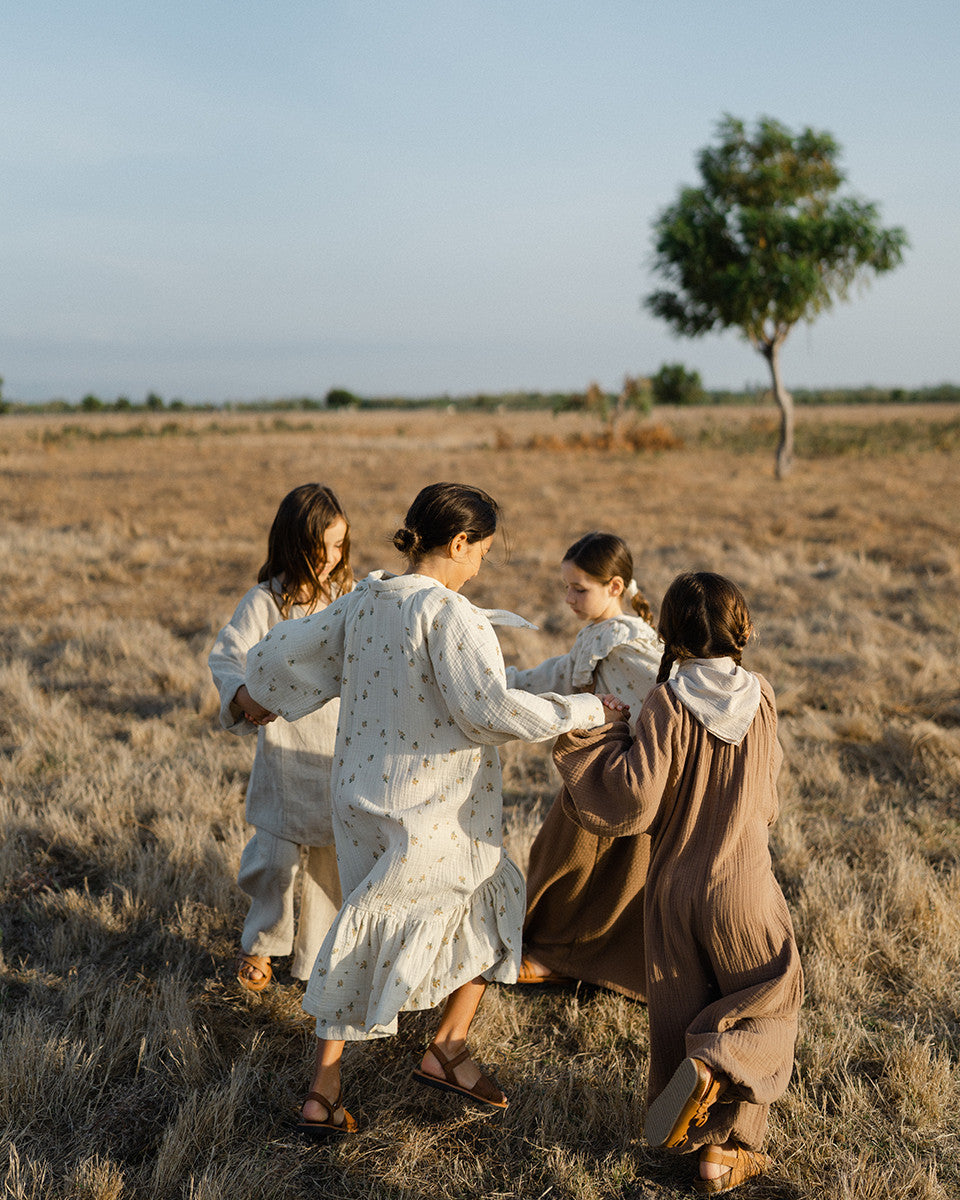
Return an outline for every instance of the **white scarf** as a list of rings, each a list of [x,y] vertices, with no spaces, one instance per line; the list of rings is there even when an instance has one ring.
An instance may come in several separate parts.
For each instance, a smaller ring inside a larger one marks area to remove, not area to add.
[[[676,675],[669,680],[669,685],[685,708],[712,734],[730,744],[739,745],[753,721],[760,703],[761,691],[758,677],[739,666],[729,657],[686,660],[679,664]]]

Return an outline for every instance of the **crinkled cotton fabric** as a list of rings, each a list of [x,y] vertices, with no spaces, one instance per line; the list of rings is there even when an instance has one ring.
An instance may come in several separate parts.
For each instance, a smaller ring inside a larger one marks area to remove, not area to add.
[[[507,667],[507,681],[510,686],[529,692],[553,691],[563,693],[588,689],[596,694],[614,694],[630,706],[633,719],[637,715],[647,694],[655,683],[664,646],[654,629],[639,616],[623,614],[604,620],[587,624],[581,628],[570,650],[527,669]]]
[[[615,990],[639,1001],[646,997],[642,918],[650,839],[645,833],[619,838],[599,837],[578,827],[565,815],[558,795],[531,847],[527,880],[527,910],[523,934],[525,950],[552,972]],[[652,627],[639,616],[625,614],[583,626],[569,652],[526,670],[507,669],[508,681],[521,688],[564,690],[571,687],[616,695],[630,705],[634,719],[655,682],[664,645]]]
[[[224,729],[240,735],[257,733],[257,748],[246,794],[246,821],[272,835],[300,845],[317,846],[332,845],[334,839],[331,810],[331,776],[339,703],[335,697],[295,725],[280,720],[258,728],[230,707],[237,690],[244,682],[248,652],[283,618],[266,582],[251,588],[240,601],[228,624],[219,633],[208,661],[220,698],[220,722]],[[303,607],[294,606],[290,620],[305,615]]]
[[[649,1031],[648,1101],[657,1098],[685,1056],[696,1056],[731,1083],[701,1128],[691,1128],[681,1152],[732,1139],[754,1149],[763,1145],[770,1104],[785,1092],[791,1074],[803,987],[802,968],[786,902],[772,869],[767,832],[779,809],[776,779],[782,761],[774,693],[762,676],[757,676],[761,699],[747,734],[735,746],[715,736],[684,706],[668,683],[654,688],[639,715],[633,736],[624,722],[613,722],[596,731],[573,733],[559,740],[554,754],[566,786],[562,803],[569,818],[595,834],[617,838],[649,832],[652,846],[643,915]]]
[[[334,762],[333,809],[339,868],[346,900],[320,951],[303,1000],[321,1038],[356,1040],[395,1033],[398,1012],[435,1007],[458,986],[480,975],[506,983],[517,980],[524,901],[523,877],[503,850],[501,772],[496,746],[509,740],[546,741],[574,728],[592,728],[604,723],[602,706],[595,696],[530,695],[508,688],[499,645],[488,617],[466,599],[428,576],[374,573],[324,612],[276,627],[248,657],[247,686],[256,701],[289,720],[297,720],[339,692],[341,707]]]

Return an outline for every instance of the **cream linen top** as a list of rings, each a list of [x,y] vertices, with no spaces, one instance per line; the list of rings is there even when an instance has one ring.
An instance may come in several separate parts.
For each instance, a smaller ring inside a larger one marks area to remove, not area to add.
[[[631,706],[631,722],[636,720],[644,700],[654,685],[663,651],[663,644],[654,629],[638,615],[624,614],[582,626],[573,645],[567,653],[550,658],[530,669],[506,668],[506,676],[509,687],[531,692],[588,690],[596,694],[612,694]]]
[[[374,573],[323,612],[277,626],[248,656],[247,686],[255,700],[293,722],[341,693],[333,779],[334,827],[345,902],[321,948],[304,996],[304,1009],[315,1016],[318,1037],[351,1040],[394,1034],[399,1011],[436,1007],[458,986],[480,975],[507,983],[517,980],[525,902],[523,876],[503,851],[501,773],[496,745],[514,738],[545,742],[568,730],[603,724],[603,709],[596,696],[528,695],[507,687],[500,647],[487,614],[428,576]]]
[[[331,768],[340,701],[334,698],[296,724],[278,721],[259,727],[249,722],[231,704],[238,688],[244,683],[248,651],[281,620],[279,609],[265,582],[250,589],[240,601],[229,623],[219,632],[208,661],[220,698],[220,725],[238,735],[257,733],[257,746],[246,795],[246,817],[249,823],[285,840],[308,846],[330,845],[334,842],[331,812]],[[305,616],[305,608],[294,605],[289,619]]]

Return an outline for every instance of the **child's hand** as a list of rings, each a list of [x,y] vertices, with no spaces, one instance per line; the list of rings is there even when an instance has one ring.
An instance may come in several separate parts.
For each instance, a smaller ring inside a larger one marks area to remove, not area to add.
[[[630,715],[630,709],[628,705],[612,694],[605,694],[598,697],[601,701],[604,708],[604,714],[608,722],[619,720],[629,721]]]
[[[234,702],[241,710],[245,718],[253,724],[261,726],[268,724],[277,719],[276,715],[262,706],[252,698],[245,685],[241,685],[234,696]]]

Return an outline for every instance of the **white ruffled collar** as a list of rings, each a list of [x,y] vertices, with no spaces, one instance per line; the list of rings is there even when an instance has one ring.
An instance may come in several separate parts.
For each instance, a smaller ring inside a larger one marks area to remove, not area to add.
[[[609,656],[616,647],[628,646],[648,656],[659,656],[662,652],[662,644],[655,630],[638,615],[624,613],[614,617],[586,625],[579,631],[572,650],[572,682],[575,687],[590,687],[598,664]]]
[[[686,660],[678,665],[676,675],[669,680],[669,685],[685,708],[713,735],[730,744],[739,745],[753,721],[760,704],[761,690],[758,677],[735,663],[731,657]]]

